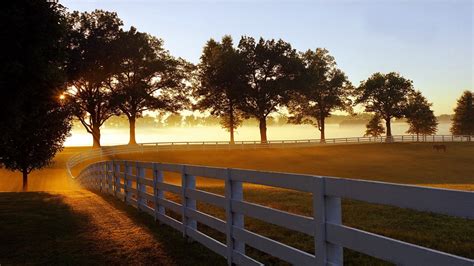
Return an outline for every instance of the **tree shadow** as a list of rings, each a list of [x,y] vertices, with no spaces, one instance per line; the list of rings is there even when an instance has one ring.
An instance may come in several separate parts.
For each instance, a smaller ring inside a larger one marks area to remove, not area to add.
[[[27,192],[25,193],[0,193],[0,264],[30,264],[65,265],[103,264],[107,261],[99,253],[95,252],[99,243],[94,243],[84,237],[85,228],[87,228],[89,221],[88,217],[73,211],[71,207],[66,204],[62,195],[43,192]]]

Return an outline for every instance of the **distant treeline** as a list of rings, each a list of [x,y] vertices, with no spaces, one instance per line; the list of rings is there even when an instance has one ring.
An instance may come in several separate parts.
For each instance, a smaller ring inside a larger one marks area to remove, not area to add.
[[[175,114],[165,115],[159,114],[155,116],[149,115],[148,114],[137,119],[136,124],[136,128],[153,128],[176,127],[214,126],[221,126],[220,118],[213,116],[205,116],[185,115]],[[369,113],[360,113],[353,115],[333,115],[327,119],[326,124],[337,124],[341,126],[361,125],[365,125],[372,119],[374,115]],[[108,119],[104,124],[104,128],[129,128],[129,123],[128,118],[123,115],[121,116],[114,116]],[[268,116],[267,126],[278,126],[293,125],[288,122],[288,116],[282,114],[274,116]],[[444,114],[436,117],[439,123],[451,123],[453,115],[448,114]],[[243,126],[258,126],[258,121],[255,119],[250,119],[243,121]],[[406,119],[403,118],[394,120],[395,123],[407,123]],[[82,128],[81,123],[77,121],[73,124],[75,128]]]

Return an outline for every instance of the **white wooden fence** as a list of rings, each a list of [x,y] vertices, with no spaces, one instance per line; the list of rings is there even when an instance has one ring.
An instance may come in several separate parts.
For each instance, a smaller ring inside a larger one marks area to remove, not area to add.
[[[343,247],[345,247],[384,260],[403,265],[474,265],[473,260],[404,242],[346,226],[341,223],[341,198],[352,199],[372,203],[382,204],[466,218],[474,220],[474,192],[468,192],[338,178],[210,167],[130,161],[105,161],[92,164],[85,168],[78,177],[79,182],[89,189],[96,190],[111,194],[155,217],[155,219],[182,232],[184,236],[191,238],[227,259],[229,265],[233,263],[239,265],[262,265],[245,254],[245,245],[250,246],[295,265],[343,265]],[[302,216],[248,202],[243,199],[243,183],[257,184],[312,193],[313,217]],[[244,220],[246,216],[251,217],[314,237],[315,250],[311,254],[250,231],[244,228]],[[210,193],[196,188],[196,176],[222,180],[225,184],[225,196]],[[197,200],[225,209],[226,221],[197,210],[196,205]],[[226,242],[222,243],[197,229],[197,222],[204,224],[226,235]],[[163,172],[172,172],[181,174],[181,186],[165,183],[163,177]],[[167,200],[164,196],[165,191],[180,195],[182,204]],[[165,208],[181,215],[181,220],[177,220],[165,214]]]
[[[150,152],[164,150],[194,150],[243,149],[278,148],[286,148],[322,145],[364,144],[369,143],[387,143],[386,137],[348,137],[344,138],[333,138],[327,139],[323,142],[319,139],[282,140],[271,140],[264,144],[259,141],[238,141],[231,145],[228,141],[206,141],[184,142],[165,142],[143,143],[136,145],[128,146],[130,145],[109,146],[98,149],[94,149],[74,155],[68,160],[67,165],[68,173],[72,178],[71,169],[77,165],[85,161],[100,159],[103,157],[120,154]],[[469,142],[474,141],[474,136],[462,135],[432,135],[428,136],[402,135],[395,135],[388,142],[402,142],[406,143],[413,142]]]

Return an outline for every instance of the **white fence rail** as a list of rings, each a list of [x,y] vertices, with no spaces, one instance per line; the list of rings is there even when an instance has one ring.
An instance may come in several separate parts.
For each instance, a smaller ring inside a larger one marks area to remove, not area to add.
[[[473,266],[474,260],[415,245],[346,226],[342,224],[341,198],[351,199],[449,215],[470,219],[474,219],[474,192],[459,191],[327,177],[220,168],[186,165],[128,161],[105,161],[89,165],[78,176],[78,181],[88,188],[111,194],[155,217],[155,219],[182,232],[184,236],[191,238],[227,259],[228,264],[249,265],[261,265],[261,263],[245,254],[245,245],[250,246],[295,265],[343,265],[343,247],[345,247],[384,260],[403,265],[460,265]],[[243,199],[243,183],[257,184],[312,193],[313,202],[313,217],[302,216],[248,202]],[[314,237],[315,248],[314,252],[308,253],[250,231],[244,228],[244,217],[251,217],[309,235]],[[221,180],[225,183],[225,196],[197,189],[195,176]],[[218,207],[225,210],[227,219],[223,220],[200,211],[195,207],[198,200]],[[226,235],[226,242],[222,243],[197,229],[198,222],[206,225]],[[172,172],[181,174],[181,186],[164,183],[163,172]],[[180,195],[182,204],[164,198],[164,191]],[[181,215],[181,220],[177,220],[166,214],[166,208]]]
[[[119,154],[150,152],[162,150],[193,150],[243,149],[278,148],[286,148],[336,144],[362,144],[367,143],[408,142],[469,142],[474,141],[474,136],[462,135],[432,135],[428,136],[402,135],[394,135],[388,142],[386,137],[359,137],[333,138],[327,139],[323,142],[319,139],[282,140],[271,140],[264,144],[259,141],[238,141],[231,145],[228,141],[210,141],[188,142],[165,142],[143,143],[133,146],[125,145],[104,147],[77,154],[71,157],[67,163],[68,174],[72,177],[71,168],[85,161],[100,159],[103,157]]]

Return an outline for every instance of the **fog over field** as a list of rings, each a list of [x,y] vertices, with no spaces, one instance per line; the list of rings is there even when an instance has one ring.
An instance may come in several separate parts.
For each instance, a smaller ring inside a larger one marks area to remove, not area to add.
[[[137,128],[137,143],[150,142],[167,142],[190,141],[229,141],[229,133],[224,129],[216,125],[215,126],[175,127],[147,127]],[[283,126],[268,126],[268,134],[269,140],[311,139],[319,139],[320,133],[316,127],[309,125],[285,125]],[[365,124],[350,125],[328,124],[326,127],[326,138],[357,137],[363,136],[365,131]],[[110,128],[104,127],[101,132],[102,136],[101,141],[102,145],[116,145],[127,144],[129,139],[129,128]],[[92,137],[82,128],[77,127],[71,132],[71,136],[66,139],[65,146],[88,146],[92,145]],[[236,134],[236,141],[246,141],[259,140],[259,135],[258,126],[244,126],[237,129]],[[407,123],[393,123],[392,128],[393,134],[397,135],[406,134],[408,127]],[[450,123],[439,123],[437,135],[449,135]]]

